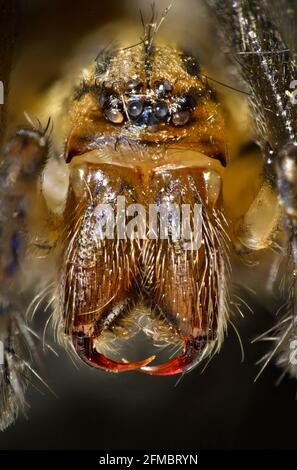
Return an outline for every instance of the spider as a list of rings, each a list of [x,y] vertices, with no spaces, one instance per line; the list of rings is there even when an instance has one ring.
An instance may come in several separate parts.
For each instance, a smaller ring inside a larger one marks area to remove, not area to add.
[[[108,45],[78,73],[72,68],[44,93],[33,113],[48,117],[46,125],[26,113],[27,123],[6,139],[2,150],[0,198],[1,239],[0,250],[1,293],[0,298],[1,319],[0,330],[4,354],[0,372],[1,399],[0,427],[5,429],[25,406],[25,389],[32,376],[38,376],[34,366],[38,359],[36,343],[40,338],[26,322],[23,305],[29,282],[37,292],[27,309],[27,316],[32,317],[47,298],[50,313],[45,329],[51,324],[58,340],[73,356],[96,368],[109,372],[136,371],[152,375],[184,374],[219,351],[230,319],[231,299],[229,294],[231,249],[242,256],[277,246],[276,265],[287,263],[284,284],[288,294],[285,314],[272,330],[276,347],[264,360],[264,366],[276,352],[278,363],[295,376],[296,328],[295,324],[297,259],[296,232],[296,183],[297,177],[296,108],[293,82],[297,75],[295,59],[265,1],[227,1],[207,0],[210,17],[217,16],[226,54],[233,61],[231,78],[243,87],[238,93],[241,101],[250,103],[251,116],[254,123],[253,144],[246,152],[249,156],[255,151],[262,157],[262,172],[257,192],[243,214],[230,214],[224,193],[225,171],[229,167],[228,146],[235,155],[239,153],[239,136],[230,137],[230,128],[235,125],[224,97],[197,58],[167,43],[158,42],[159,31],[171,7],[158,17],[154,9],[148,21],[142,17],[143,32],[141,38],[133,44],[122,39],[120,45]],[[184,239],[149,237],[146,225],[144,239],[115,236],[103,238],[98,235],[99,205],[108,204],[114,208],[118,197],[143,207],[168,201],[177,205],[199,203],[202,208],[202,242],[199,248],[184,249]],[[144,359],[126,359],[126,349],[136,335],[149,338],[158,346],[174,348],[175,354],[161,362],[153,355]],[[238,168],[231,175],[235,187]],[[284,1],[282,10],[289,11]]]

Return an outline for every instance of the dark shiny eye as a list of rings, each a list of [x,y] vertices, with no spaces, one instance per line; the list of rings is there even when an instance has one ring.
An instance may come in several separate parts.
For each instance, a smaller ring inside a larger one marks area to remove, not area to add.
[[[139,92],[142,88],[143,84],[142,83],[139,79],[131,79],[127,82],[126,87],[126,92],[129,93],[134,93]]]
[[[168,94],[172,92],[173,88],[172,84],[167,80],[159,80],[154,83],[154,90],[157,95],[162,98],[168,96]]]
[[[188,122],[190,118],[190,112],[186,110],[184,111],[179,111],[173,114],[172,119],[172,121],[173,125],[178,126],[182,126],[188,123]]]
[[[99,107],[104,111],[107,109],[112,108],[117,109],[122,112],[122,102],[120,98],[116,95],[112,93],[110,94],[109,94],[104,93],[99,96]]]
[[[196,106],[197,102],[196,98],[192,95],[191,94],[187,94],[185,95],[184,96],[185,101],[185,105],[188,109],[193,110]]]
[[[184,110],[188,110],[193,111],[196,106],[197,102],[195,97],[193,95],[189,94],[185,94],[180,96],[176,99],[175,103]]]
[[[122,111],[122,102],[119,98],[115,96],[111,96],[108,101],[109,107]]]
[[[124,121],[124,117],[123,113],[119,110],[115,108],[109,108],[105,110],[105,115],[107,119],[111,122],[115,124],[120,124]]]
[[[139,99],[132,99],[134,100],[130,100],[128,103],[127,109],[130,117],[135,118],[139,117],[143,110],[143,104],[141,100]]]
[[[159,119],[156,117],[153,109],[152,106],[148,105],[147,107],[146,105],[142,113],[139,117],[136,123],[139,125],[145,125],[150,126],[155,125],[159,123]]]
[[[159,101],[157,102],[156,102],[154,110],[155,110],[155,115],[158,119],[162,120],[165,119],[168,114],[168,110],[169,110],[167,103],[163,101]]]

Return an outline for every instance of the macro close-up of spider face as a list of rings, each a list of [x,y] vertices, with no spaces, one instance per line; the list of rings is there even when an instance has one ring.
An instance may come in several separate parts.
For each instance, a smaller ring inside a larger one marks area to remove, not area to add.
[[[216,388],[216,379],[207,369],[226,372],[226,397],[243,379],[232,377],[232,360],[248,348],[247,365],[251,370],[245,388],[250,395],[258,388],[253,382],[269,367],[280,381],[297,377],[296,283],[297,263],[297,113],[295,93],[297,78],[294,2],[191,0],[171,4],[161,1],[151,5],[144,1],[122,2],[86,2],[86,6],[72,8],[67,0],[37,6],[37,2],[0,2],[3,26],[0,77],[4,93],[0,113],[1,132],[0,201],[0,338],[1,352],[0,377],[0,430],[7,430],[20,414],[26,414],[31,386],[55,393],[68,373],[62,362],[78,368],[79,384],[69,387],[78,398],[102,385],[101,399],[89,398],[100,413],[113,390],[142,390],[138,394],[161,393],[172,375],[178,390],[191,376],[205,392],[203,413],[207,422],[207,409],[219,409],[207,402],[208,390]],[[227,361],[228,349],[233,334],[235,345]],[[88,399],[77,399],[75,407],[78,411]],[[276,403],[279,390],[269,383]],[[178,410],[183,391],[178,399],[170,392]],[[53,370],[54,378],[44,369],[44,362]],[[122,379],[123,372],[139,373]],[[138,411],[127,405],[132,415]]]
[[[67,233],[65,243],[66,257],[62,275],[63,289],[61,301],[65,324],[61,327],[73,340],[73,344],[79,355],[88,363],[106,370],[119,371],[135,369],[154,374],[173,374],[182,372],[193,366],[196,360],[223,335],[225,311],[225,270],[222,258],[224,236],[220,237],[216,225],[223,226],[219,219],[220,174],[216,169],[225,164],[225,149],[222,113],[210,87],[199,78],[199,71],[193,59],[169,48],[154,48],[153,42],[155,31],[149,29],[144,44],[118,51],[108,59],[98,56],[94,65],[85,72],[82,86],[78,89],[69,113],[70,123],[64,154],[69,170],[69,190],[65,209]],[[202,201],[204,205],[203,221],[206,233],[203,237],[204,246],[187,251],[183,250],[183,240],[159,240],[148,232],[142,241],[134,234],[133,240],[118,240],[119,233],[110,240],[98,241],[98,225],[105,211],[98,211],[98,205],[107,202],[115,204],[117,196],[124,197],[128,203],[143,204],[143,209],[164,204],[179,205]],[[119,337],[129,337],[137,333],[137,329],[142,330],[155,341],[184,345],[182,354],[161,366],[146,366],[153,358],[140,362],[115,362],[102,353],[107,344]]]

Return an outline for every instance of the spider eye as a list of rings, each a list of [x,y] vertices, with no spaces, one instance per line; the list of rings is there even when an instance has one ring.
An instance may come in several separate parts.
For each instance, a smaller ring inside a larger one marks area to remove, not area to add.
[[[120,109],[121,107],[121,102],[118,96],[114,94],[110,93],[102,93],[99,98],[99,105],[100,109],[104,110],[110,107]]]
[[[111,96],[109,99],[109,103],[110,107],[121,110],[122,108],[122,104],[121,100],[117,97],[115,96]]]
[[[127,82],[126,87],[127,87],[126,89],[127,93],[134,93],[139,92],[142,88],[143,84],[142,83],[139,79],[131,79]]]
[[[196,98],[192,95],[191,94],[187,94],[183,96],[184,102],[184,106],[188,109],[192,111],[196,106],[197,102]]]
[[[122,103],[120,99],[116,96],[116,95],[112,94],[111,95],[103,97],[99,101],[99,105],[104,112],[105,116],[108,120],[114,124],[120,124],[124,121],[124,117]]]
[[[186,110],[184,111],[181,110],[173,114],[172,119],[172,121],[173,125],[178,126],[182,126],[188,123],[188,122],[190,118],[190,112]]]
[[[172,84],[167,80],[159,80],[154,83],[154,90],[156,94],[157,95],[161,98],[163,98],[167,96],[172,92],[173,88]]]
[[[159,119],[156,117],[152,106],[148,105],[146,105],[140,117],[137,122],[137,124],[142,125],[151,126],[155,125],[159,123]]]
[[[124,117],[122,113],[119,109],[115,108],[109,108],[105,110],[105,115],[107,119],[111,122],[115,124],[120,124],[124,121]]]
[[[141,114],[143,110],[143,104],[141,100],[139,99],[133,99],[128,102],[128,104],[127,109],[130,117],[135,118],[139,117]]]
[[[166,118],[168,114],[169,109],[167,103],[166,103],[163,101],[158,101],[155,105],[155,115],[158,119],[162,120]]]
[[[193,111],[197,103],[197,102],[194,96],[190,94],[185,94],[180,96],[176,99],[175,104],[185,110]]]

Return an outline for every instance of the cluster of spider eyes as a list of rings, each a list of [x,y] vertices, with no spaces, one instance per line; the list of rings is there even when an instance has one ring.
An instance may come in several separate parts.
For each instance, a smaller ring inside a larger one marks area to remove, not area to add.
[[[175,126],[181,126],[185,125],[189,122],[191,114],[196,105],[196,100],[193,94],[189,93],[173,96],[171,100],[168,100],[173,90],[172,84],[167,80],[158,80],[154,82],[151,92],[148,94],[142,94],[143,85],[141,81],[136,79],[132,79],[127,82],[125,94],[127,98],[123,101],[121,97],[114,91],[104,92],[100,97],[99,104],[106,118],[113,124],[121,124],[127,119],[135,124],[140,126],[144,125],[149,126],[155,125],[163,122],[167,123],[171,123]]]

